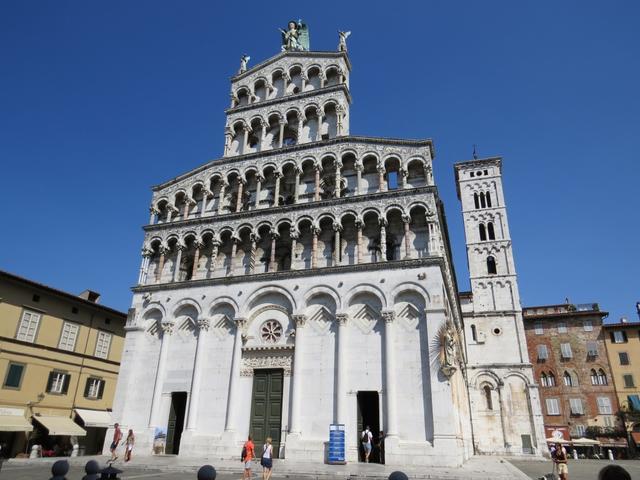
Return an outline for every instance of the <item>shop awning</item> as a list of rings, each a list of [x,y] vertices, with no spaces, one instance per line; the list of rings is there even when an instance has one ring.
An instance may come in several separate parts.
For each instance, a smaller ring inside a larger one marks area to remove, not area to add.
[[[33,426],[31,424],[24,416],[24,409],[2,408],[0,411],[0,431],[7,432],[14,432],[18,431],[29,432],[33,430]]]
[[[628,443],[626,439],[621,437],[614,438],[604,437],[598,437],[596,438],[604,449],[609,447],[614,448],[628,448]]]
[[[86,436],[86,431],[77,424],[70,418],[66,417],[50,416],[33,416],[34,419],[48,430],[50,435]]]
[[[107,411],[80,409],[76,408],[75,411],[77,415],[81,417],[84,423],[85,427],[89,427],[106,428],[113,424],[111,413]]]
[[[634,412],[640,412],[640,396],[638,395],[628,395],[628,400],[631,405]]]
[[[640,432],[632,432],[631,435],[633,439],[636,444],[636,445],[640,445]]]

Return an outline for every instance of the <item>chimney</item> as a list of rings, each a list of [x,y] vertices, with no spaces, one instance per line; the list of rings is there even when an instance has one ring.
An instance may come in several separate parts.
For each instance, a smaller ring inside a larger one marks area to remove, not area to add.
[[[99,301],[101,295],[97,292],[90,290],[85,290],[78,296],[81,298],[97,304]]]

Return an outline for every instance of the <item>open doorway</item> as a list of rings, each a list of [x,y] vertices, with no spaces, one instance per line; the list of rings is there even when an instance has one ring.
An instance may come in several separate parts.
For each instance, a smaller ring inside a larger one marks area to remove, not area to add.
[[[166,447],[165,452],[168,454],[172,454],[176,455],[179,453],[181,437],[183,431],[184,425],[187,397],[187,392],[172,392],[171,403],[167,432]]]
[[[369,458],[369,463],[384,463],[384,449],[383,445],[380,441],[380,424],[379,395],[377,391],[360,391],[357,393],[358,421],[358,439],[359,461],[363,462],[365,458],[361,440],[363,430],[368,426],[373,435],[372,446],[372,451]]]

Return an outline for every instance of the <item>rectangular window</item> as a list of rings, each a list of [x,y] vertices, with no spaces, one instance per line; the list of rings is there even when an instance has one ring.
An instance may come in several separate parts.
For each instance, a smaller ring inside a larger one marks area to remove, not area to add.
[[[621,330],[617,330],[612,332],[611,333],[611,338],[613,343],[626,343],[627,339],[626,332],[625,332]]]
[[[619,352],[619,357],[620,365],[628,365],[630,364],[628,354],[627,352]]]
[[[41,314],[30,311],[24,310],[21,321],[16,335],[16,339],[32,343],[34,343],[37,332],[41,315]]]
[[[64,322],[62,331],[59,343],[59,348],[65,350],[72,351],[75,349],[75,345],[79,329],[79,325],[68,322]]]
[[[593,331],[593,324],[591,320],[584,320],[583,323],[583,327],[584,331]]]
[[[538,359],[540,360],[544,360],[548,359],[548,350],[546,345],[538,345],[537,348]]]
[[[623,376],[625,387],[626,388],[632,388],[635,386],[634,383],[633,375],[629,374],[628,374],[623,375]]]
[[[575,425],[575,428],[577,436],[580,438],[584,437],[586,433],[586,426],[584,425]]]
[[[103,395],[105,382],[104,380],[96,378],[88,378],[85,387],[84,397],[92,399],[101,399]]]
[[[535,334],[538,335],[542,335],[544,332],[544,330],[542,322],[536,322],[535,325]]]
[[[604,421],[605,427],[614,427],[614,417],[609,415],[605,416],[604,417]]]
[[[571,398],[570,401],[571,414],[576,415],[583,415],[584,411],[582,401],[581,399],[575,399]]]
[[[554,398],[547,398],[546,401],[547,414],[550,415],[560,415],[559,403],[558,399]]]
[[[70,374],[56,371],[50,372],[46,390],[48,393],[61,394],[66,394],[68,390],[70,378]]]
[[[599,414],[609,415],[612,414],[611,402],[609,397],[598,397],[597,400],[598,410]]]
[[[587,344],[587,355],[590,357],[594,357],[598,356],[597,342],[593,341],[588,341]]]
[[[558,333],[567,333],[567,326],[565,322],[559,322],[557,325]]]
[[[562,358],[567,359],[573,358],[572,357],[572,352],[570,343],[562,343],[561,346],[561,354]]]
[[[25,365],[21,364],[13,363],[9,363],[4,383],[5,388],[19,389],[20,387]]]
[[[112,334],[106,332],[100,331],[98,334],[95,352],[95,356],[99,358],[107,359],[108,358],[111,340]]]

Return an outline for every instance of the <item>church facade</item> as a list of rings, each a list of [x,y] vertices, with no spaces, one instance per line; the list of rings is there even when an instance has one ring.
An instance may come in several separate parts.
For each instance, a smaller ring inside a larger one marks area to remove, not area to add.
[[[343,31],[338,52],[310,52],[289,38],[281,53],[247,70],[244,56],[240,73],[232,78],[223,157],[154,187],[150,221],[146,226],[139,281],[135,287],[114,408],[114,420],[136,432],[136,449],[140,455],[156,453],[237,458],[244,440],[251,434],[258,445],[269,435],[280,458],[326,462],[330,424],[345,425],[346,462],[361,461],[360,432],[369,425],[376,441],[384,431],[384,461],[390,464],[459,465],[475,453],[540,453],[544,440],[537,392],[527,354],[501,186],[500,159],[476,161],[456,165],[468,241],[473,293],[459,297],[441,201],[433,179],[433,142],[355,136],[349,135],[350,70]],[[482,215],[500,216],[504,223],[494,222],[491,242],[471,237]],[[470,214],[481,187],[486,210]],[[479,185],[468,176],[479,169],[492,171]],[[480,271],[489,255],[498,273]],[[489,189],[494,203],[486,207]]]

